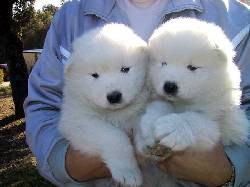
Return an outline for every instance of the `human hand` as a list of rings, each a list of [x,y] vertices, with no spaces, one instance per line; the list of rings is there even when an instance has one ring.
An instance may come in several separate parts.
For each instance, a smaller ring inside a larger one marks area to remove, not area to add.
[[[233,170],[231,164],[226,155],[223,149],[222,145],[218,145],[208,152],[197,152],[187,151],[175,152],[167,159],[163,161],[159,161],[157,164],[159,168],[171,175],[179,179],[185,180],[208,186],[218,186],[225,183],[231,177]]]
[[[75,150],[70,146],[69,146],[66,154],[65,165],[67,171],[71,178],[72,178],[77,181],[83,182],[84,181],[92,180],[96,179],[101,178],[111,177],[109,170],[103,162],[100,157],[97,156],[95,157],[81,154],[80,151]]]
[[[129,155],[124,154],[124,158],[120,155],[119,157],[111,157],[107,159],[107,156],[105,162],[99,155],[93,156],[94,155],[83,154],[78,151],[74,150],[71,146],[69,146],[66,155],[66,161],[65,166],[68,173],[70,177],[77,181],[82,182],[103,178],[110,178],[111,176],[118,183],[125,186],[137,186],[141,185],[142,181],[141,171],[139,169],[136,161],[134,157]],[[113,155],[115,156],[115,151]],[[119,153],[121,152],[116,152]]]

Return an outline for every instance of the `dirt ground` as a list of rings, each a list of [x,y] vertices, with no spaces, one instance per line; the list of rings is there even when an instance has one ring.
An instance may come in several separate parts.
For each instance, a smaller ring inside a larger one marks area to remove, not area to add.
[[[30,151],[25,141],[25,123],[24,119],[16,120],[14,114],[14,106],[13,101],[11,95],[11,91],[10,87],[0,87],[0,186],[3,187],[8,186],[17,187],[52,187],[53,185],[47,181],[42,178],[38,173],[36,167],[36,162],[35,158]]]

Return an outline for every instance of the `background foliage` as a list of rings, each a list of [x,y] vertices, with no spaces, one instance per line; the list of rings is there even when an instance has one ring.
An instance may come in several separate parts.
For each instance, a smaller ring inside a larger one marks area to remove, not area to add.
[[[21,29],[19,34],[23,42],[24,49],[42,48],[45,37],[50,24],[53,17],[58,8],[52,5],[45,5],[41,10],[35,11],[32,12],[32,15],[29,22]]]
[[[51,21],[53,17],[53,16],[58,9],[58,7],[56,7],[50,4],[49,5],[45,5],[41,10],[35,11],[32,5],[34,5],[31,3],[35,0],[31,0],[26,2],[26,4],[21,6],[20,2],[15,5],[19,5],[14,8],[14,10],[15,14],[14,14],[16,29],[18,32],[20,37],[23,42],[24,49],[42,48],[45,37]],[[250,5],[250,0],[240,0],[243,2]],[[62,5],[63,4],[65,0],[61,0]]]
[[[25,49],[42,48],[46,34],[53,16],[58,9],[59,8],[52,5],[53,4],[45,5],[41,10],[35,11],[35,10],[33,6],[35,1],[36,0],[11,0],[15,2],[13,6],[13,28],[23,42],[23,48]],[[250,5],[250,0],[240,0],[240,1]],[[64,2],[64,0],[61,0],[62,5]]]

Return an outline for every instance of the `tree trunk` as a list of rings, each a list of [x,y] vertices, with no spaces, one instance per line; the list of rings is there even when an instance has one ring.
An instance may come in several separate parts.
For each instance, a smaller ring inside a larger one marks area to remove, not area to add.
[[[7,63],[10,77],[10,84],[11,84],[13,100],[15,105],[15,114],[18,119],[24,117],[23,104],[24,100],[27,96],[28,84],[28,74],[26,65],[22,54],[23,50],[22,43],[15,33],[11,30],[12,16],[12,3],[7,1],[6,4],[9,4],[0,8],[0,51],[1,49],[0,58],[0,63]]]
[[[15,105],[15,114],[17,118],[21,118],[24,117],[23,104],[24,101],[27,96],[28,88],[28,76],[27,69],[23,56],[22,52],[23,52],[22,42],[20,41],[18,37],[11,33],[10,33],[8,37],[6,37],[8,40],[6,54],[7,52],[7,62],[10,75],[10,80],[12,91],[13,100]]]

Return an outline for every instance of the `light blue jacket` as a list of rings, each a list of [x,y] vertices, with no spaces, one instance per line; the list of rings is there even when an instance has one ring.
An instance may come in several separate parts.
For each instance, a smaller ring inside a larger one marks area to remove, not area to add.
[[[63,95],[62,90],[64,82],[63,74],[64,64],[66,63],[72,49],[72,41],[85,32],[91,29],[109,22],[117,22],[130,25],[126,15],[117,5],[116,0],[72,0],[65,4],[55,15],[47,35],[43,51],[41,56],[33,69],[29,79],[29,93],[24,105],[26,116],[26,130],[27,142],[37,159],[40,173],[55,184],[61,186],[73,181],[67,174],[65,170],[65,154],[69,143],[62,137],[57,128],[62,100]],[[237,1],[233,0],[169,0],[159,20],[159,25],[171,18],[182,16],[194,17],[215,23],[223,28],[225,32],[234,44],[237,54],[234,62],[240,67],[242,74],[242,81],[241,85],[243,90],[242,106],[246,111],[250,120],[250,36],[249,32],[250,24],[250,10]],[[246,146],[240,147],[226,147],[225,150],[228,156],[232,161],[236,168],[236,177],[235,186],[244,186],[250,179],[250,147]]]

